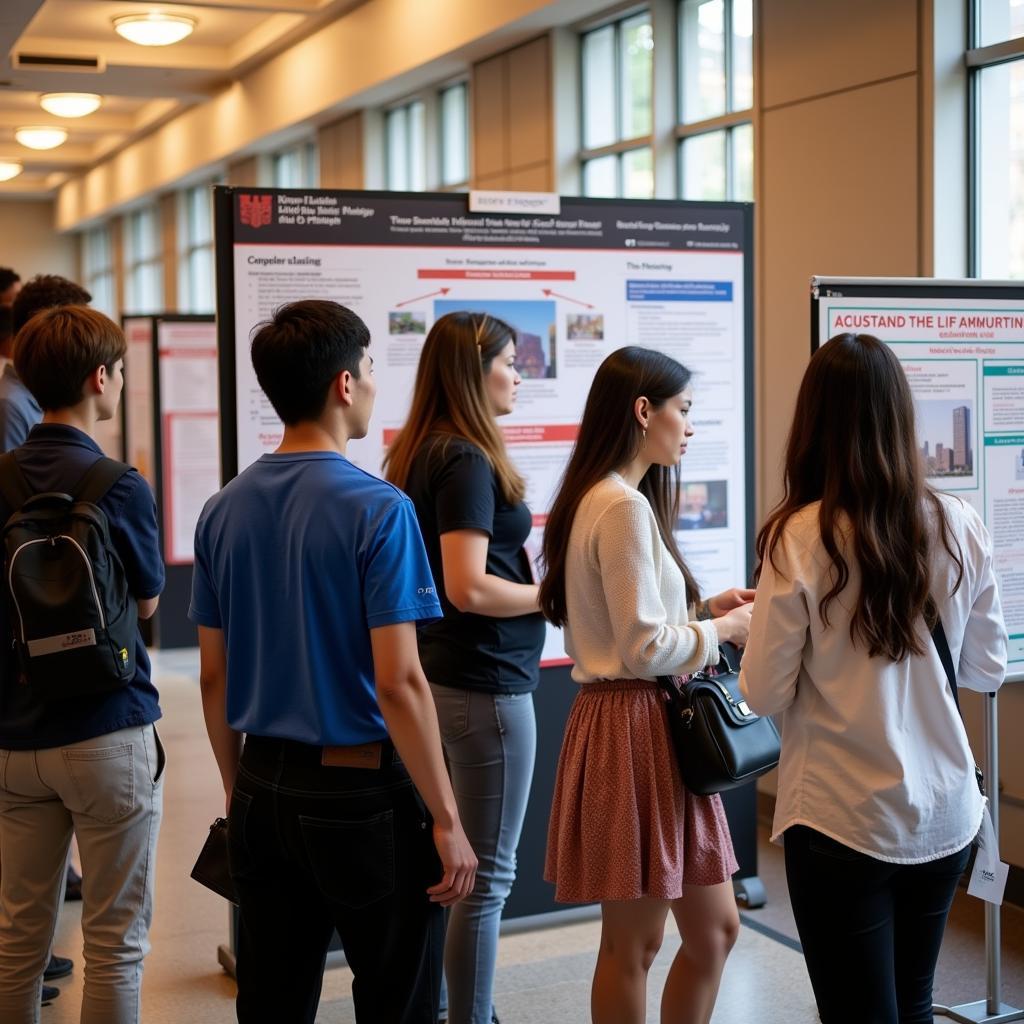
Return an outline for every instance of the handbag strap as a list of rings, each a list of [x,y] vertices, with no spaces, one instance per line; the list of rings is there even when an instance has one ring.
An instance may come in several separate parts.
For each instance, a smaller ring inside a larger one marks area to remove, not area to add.
[[[948,642],[941,619],[937,619],[936,624],[931,633],[932,639],[937,650],[951,689],[954,701],[962,718],[955,670],[951,653]]]

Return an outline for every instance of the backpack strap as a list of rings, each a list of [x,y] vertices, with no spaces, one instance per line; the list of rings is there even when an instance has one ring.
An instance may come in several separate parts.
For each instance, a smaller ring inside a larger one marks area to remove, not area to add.
[[[22,507],[35,493],[30,487],[13,452],[9,451],[0,455],[0,498],[7,507],[8,515],[12,514]]]
[[[960,706],[957,681],[951,653],[941,619],[937,619],[936,624],[932,631],[932,638],[938,653],[950,686],[955,704],[962,717],[962,712]]]
[[[106,457],[102,457],[93,463],[75,487],[73,491],[76,501],[98,504],[117,482],[133,468],[129,465]]]

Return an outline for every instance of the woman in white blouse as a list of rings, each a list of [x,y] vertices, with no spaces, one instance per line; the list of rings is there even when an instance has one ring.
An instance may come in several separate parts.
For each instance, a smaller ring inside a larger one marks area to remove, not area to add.
[[[730,880],[736,864],[720,798],[695,796],[683,788],[668,736],[664,703],[655,677],[688,673],[718,662],[718,640],[746,641],[753,591],[734,589],[704,602],[673,538],[679,507],[679,462],[692,435],[690,372],[664,354],[630,347],[613,352],[599,367],[588,397],[576,445],[546,525],[544,539],[545,577],[540,588],[540,605],[548,620],[565,627],[566,648],[574,662],[573,677],[581,686],[566,726],[551,816],[545,877],[555,883],[558,901],[602,903],[602,936],[592,991],[592,1018],[595,1024],[642,1024],[646,1017],[646,976],[661,944],[670,910],[685,941],[670,968],[662,999],[662,1020],[676,1024],[705,1024],[710,1019],[724,963],[740,925]],[[701,620],[690,622],[691,604]]]
[[[998,689],[1005,671],[1007,641],[993,569],[990,534],[970,504],[928,488],[915,434],[913,398],[902,368],[889,347],[871,336],[844,334],[827,341],[813,357],[801,385],[786,454],[785,495],[758,536],[759,581],[740,685],[756,712],[780,716],[782,749],[773,839],[783,838],[793,908],[822,1023],[914,1024],[932,1021],[932,982],[946,917],[984,811],[965,730],[935,644],[941,625],[961,686],[982,692]]]

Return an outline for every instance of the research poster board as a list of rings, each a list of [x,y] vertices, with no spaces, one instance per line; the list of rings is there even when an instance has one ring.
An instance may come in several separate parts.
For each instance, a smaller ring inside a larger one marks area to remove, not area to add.
[[[126,461],[137,469],[155,491],[156,487],[156,458],[154,428],[154,396],[153,363],[154,320],[152,316],[123,317],[122,324],[127,346],[125,361],[125,386],[122,401]]]
[[[164,557],[168,564],[191,565],[193,561],[195,528],[205,502],[220,488],[217,327],[213,320],[163,319],[156,321],[160,403],[162,509],[164,518]]]
[[[279,444],[283,428],[255,378],[249,355],[251,330],[283,303],[306,298],[329,298],[352,308],[369,325],[378,391],[369,436],[348,446],[351,460],[377,474],[388,443],[405,420],[424,337],[436,319],[454,310],[484,311],[509,322],[517,332],[517,363],[522,379],[516,412],[500,420],[512,458],[524,476],[535,528],[527,547],[537,555],[543,526],[573,444],[592,377],[605,355],[626,344],[656,348],[693,369],[695,437],[684,460],[679,536],[688,561],[707,594],[741,583],[749,577],[749,525],[752,520],[752,314],[752,208],[749,204],[606,200],[549,197],[557,213],[470,213],[465,194],[422,194],[222,188],[215,189],[221,370],[222,457],[227,478]],[[543,664],[565,662],[561,634],[550,630]]]
[[[930,486],[955,494],[978,509],[993,536],[996,571],[1009,638],[1009,678],[1024,678],[1024,283],[917,279],[816,278],[812,278],[812,350],[838,333],[867,333],[886,342],[900,359],[914,395],[919,444]]]

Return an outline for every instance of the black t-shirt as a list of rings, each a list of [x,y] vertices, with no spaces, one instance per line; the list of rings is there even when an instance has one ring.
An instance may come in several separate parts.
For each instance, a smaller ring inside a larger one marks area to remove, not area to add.
[[[459,529],[484,530],[489,536],[485,572],[516,583],[533,583],[528,557],[523,547],[532,527],[532,516],[524,501],[512,505],[503,498],[495,474],[480,448],[461,438],[434,435],[428,438],[414,458],[405,490],[414,504],[445,617],[421,627],[418,633],[420,657],[428,680],[437,684],[496,693],[515,693],[535,690],[539,680],[539,660],[545,637],[545,623],[539,612],[510,618],[493,617],[458,611],[444,592],[440,535]]]

